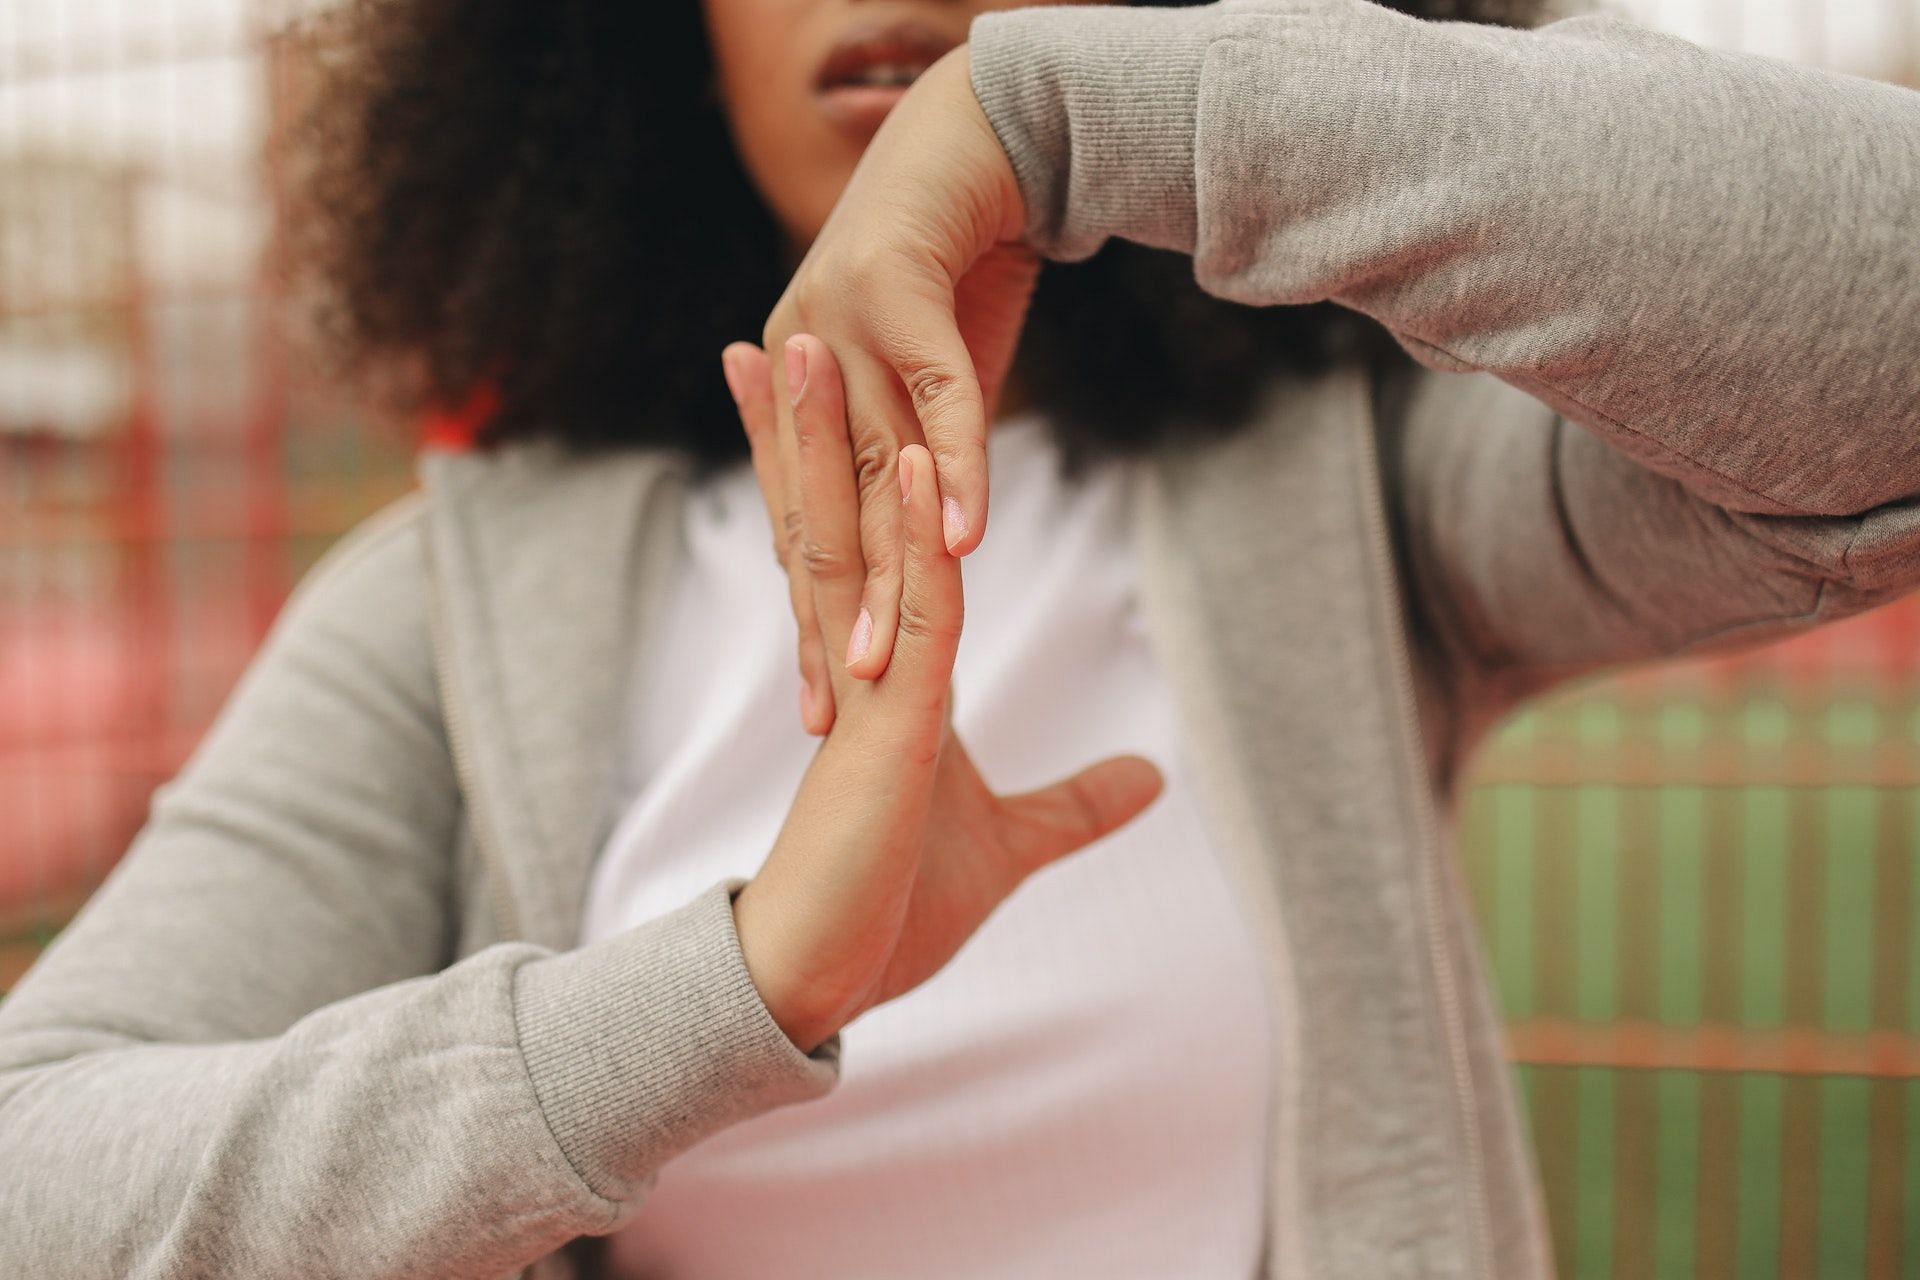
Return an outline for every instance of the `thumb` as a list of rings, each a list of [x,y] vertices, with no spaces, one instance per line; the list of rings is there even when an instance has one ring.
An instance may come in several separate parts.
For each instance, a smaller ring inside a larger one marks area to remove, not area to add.
[[[1121,756],[1102,761],[1047,787],[1002,799],[1003,839],[1016,873],[1022,876],[1095,841],[1131,820],[1159,795],[1165,784],[1158,768],[1140,756]]]

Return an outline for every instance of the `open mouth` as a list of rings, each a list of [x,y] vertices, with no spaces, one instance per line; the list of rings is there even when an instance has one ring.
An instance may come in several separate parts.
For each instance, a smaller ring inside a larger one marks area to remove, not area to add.
[[[912,22],[898,22],[881,26],[870,26],[849,31],[828,53],[815,78],[815,101],[834,124],[856,133],[870,135],[891,108],[925,70],[959,43],[958,39],[929,26]]]
[[[860,69],[844,79],[824,87],[834,89],[846,87],[904,87],[911,84],[925,70],[925,66],[909,62],[877,62]]]

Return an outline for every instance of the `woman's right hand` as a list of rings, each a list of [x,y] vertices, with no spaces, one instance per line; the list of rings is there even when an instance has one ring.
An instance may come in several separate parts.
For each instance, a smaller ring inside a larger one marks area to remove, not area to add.
[[[806,773],[769,858],[734,901],[736,926],[747,968],[775,1020],[801,1050],[809,1052],[861,1013],[918,985],[937,971],[1028,874],[1122,826],[1155,799],[1162,785],[1158,769],[1137,755],[1110,758],[1038,791],[1000,798],[989,790],[951,729],[950,682],[963,616],[960,560],[946,551],[932,455],[913,444],[897,454],[901,563],[898,637],[890,664],[876,681],[857,680],[832,663],[838,714]],[[867,581],[854,467],[839,369],[824,342],[804,334],[795,339],[806,369],[793,405],[804,558],[825,640],[844,649]],[[739,403],[771,514],[769,451],[777,447],[770,375],[762,353]]]

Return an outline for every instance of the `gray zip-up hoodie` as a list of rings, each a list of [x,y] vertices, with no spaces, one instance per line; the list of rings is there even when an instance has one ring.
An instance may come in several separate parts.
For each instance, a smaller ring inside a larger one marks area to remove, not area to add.
[[[1258,305],[1333,298],[1379,318],[1430,368],[1370,383],[1350,371],[1275,386],[1244,434],[1202,447],[1174,441],[1130,469],[1144,608],[1202,766],[1206,807],[1260,936],[1285,1033],[1275,1075],[1268,1273],[1319,1280],[1542,1277],[1550,1268],[1530,1161],[1448,841],[1453,790],[1471,743],[1520,697],[1595,666],[1778,634],[1884,601],[1920,581],[1920,94],[1688,45],[1601,18],[1526,33],[1409,20],[1357,0],[1242,0],[1192,10],[1042,9],[984,15],[972,24],[974,86],[1016,168],[1040,250],[1073,259],[1115,235],[1189,252],[1207,290]],[[301,585],[216,724],[106,884],[0,1009],[0,1274],[42,1277],[478,1277],[580,1274],[591,1253],[577,1243],[647,1211],[647,1188],[672,1156],[732,1121],[833,1088],[840,1041],[801,1055],[770,1020],[741,962],[725,883],[627,935],[575,947],[590,864],[621,806],[613,769],[623,675],[647,660],[651,601],[671,564],[686,467],[660,450],[587,456],[531,445],[423,462],[424,488],[347,537]]]

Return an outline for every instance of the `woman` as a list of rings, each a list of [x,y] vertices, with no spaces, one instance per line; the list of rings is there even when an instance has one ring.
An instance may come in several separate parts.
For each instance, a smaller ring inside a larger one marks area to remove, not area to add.
[[[0,1185],[7,1270],[36,1275],[1008,1274],[1541,1276],[1549,1270],[1531,1175],[1439,818],[1473,740],[1516,699],[1579,670],[1801,628],[1893,597],[1920,578],[1913,187],[1920,133],[1915,96],[1582,20],[1528,32],[1419,21],[1352,0],[1150,11],[901,6],[924,34],[856,35],[867,6],[707,3],[720,97],[745,173],[782,233],[724,239],[774,274],[807,250],[762,338],[730,359],[754,466],[726,465],[716,422],[637,421],[627,403],[696,405],[698,379],[655,351],[739,317],[720,296],[634,297],[630,252],[711,263],[724,224],[647,197],[635,174],[673,172],[704,194],[741,175],[649,117],[611,32],[684,17],[562,5],[416,3],[377,10],[354,186],[334,188],[349,336],[412,366],[443,397],[493,379],[492,449],[427,458],[424,493],[368,523],[308,578],[214,729],[107,884],[0,1011]],[[1369,313],[1424,362],[1483,371],[1465,378],[1302,344],[1340,312],[1220,311],[1114,263],[1043,280],[1013,360],[1032,262],[1009,234],[1047,257],[1085,257],[1108,235],[1188,253],[1201,287],[1248,303],[1334,302]],[[883,108],[838,84],[897,78],[970,33],[921,76],[858,165],[824,139]],[[1136,741],[1067,785],[996,799],[970,760],[1037,782]],[[795,724],[785,610],[795,611],[813,695]],[[1083,482],[1056,485],[1048,443],[1079,422]],[[1143,354],[1134,327],[1202,307],[1207,341],[1164,323]],[[964,645],[957,558],[970,553]]]

